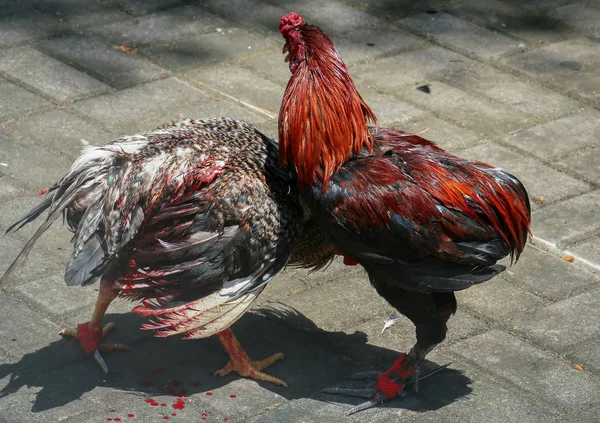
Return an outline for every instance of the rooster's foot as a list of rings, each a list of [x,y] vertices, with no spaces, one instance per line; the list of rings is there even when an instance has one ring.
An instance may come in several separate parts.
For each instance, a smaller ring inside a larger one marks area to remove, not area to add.
[[[372,380],[363,388],[351,388],[335,386],[324,389],[320,392],[332,395],[337,395],[350,397],[369,398],[367,401],[351,409],[347,414],[350,415],[371,408],[379,406],[386,401],[396,397],[403,398],[407,396],[411,390],[415,392],[418,391],[419,381],[429,377],[448,367],[451,363],[446,364],[435,368],[422,374],[420,368],[416,367],[410,376],[402,383],[400,380],[396,381],[397,385],[397,393],[391,397],[383,393],[378,387],[382,379],[382,375],[389,372],[366,371],[354,374],[350,379],[357,380]]]
[[[215,372],[215,375],[221,376],[225,376],[233,371],[243,377],[247,377],[276,384],[282,386],[287,387],[287,384],[281,380],[277,378],[260,371],[270,366],[276,362],[284,358],[284,354],[280,352],[262,360],[256,361],[250,360],[247,355],[244,354],[233,359],[222,369]]]
[[[80,343],[85,352],[92,355],[92,356],[100,366],[105,373],[108,373],[108,369],[99,351],[105,352],[116,351],[124,351],[129,349],[128,345],[120,344],[108,344],[100,342],[117,326],[113,323],[108,323],[103,329],[99,326],[95,327],[87,323],[79,324],[77,329],[66,328],[60,331],[59,335],[72,337],[79,340]]]

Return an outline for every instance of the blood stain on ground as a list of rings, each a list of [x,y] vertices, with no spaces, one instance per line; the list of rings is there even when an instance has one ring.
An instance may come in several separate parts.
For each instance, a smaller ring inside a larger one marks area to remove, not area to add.
[[[237,395],[233,394],[232,395],[231,393],[230,398],[232,398],[232,399],[237,397]]]
[[[178,398],[178,400],[171,406],[175,409],[183,410],[185,408],[185,404],[182,398]]]
[[[211,392],[206,392],[207,397],[208,396],[212,396],[214,394]]]
[[[129,418],[133,418],[135,415],[131,413],[129,413],[128,416]]]
[[[151,398],[147,399],[146,398],[145,402],[153,406],[158,406],[159,404],[158,402]]]

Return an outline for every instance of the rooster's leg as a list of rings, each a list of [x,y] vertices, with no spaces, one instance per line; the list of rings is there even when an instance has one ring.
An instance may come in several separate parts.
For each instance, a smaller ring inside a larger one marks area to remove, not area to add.
[[[92,355],[105,372],[109,372],[99,352],[116,351],[121,351],[129,349],[126,345],[120,344],[106,344],[102,343],[103,338],[111,331],[115,328],[115,323],[110,323],[102,328],[102,320],[110,303],[117,297],[118,291],[114,290],[112,286],[112,281],[107,279],[102,279],[97,300],[92,318],[89,322],[79,324],[76,329],[63,329],[59,334],[65,336],[71,336],[78,339],[85,352]]]
[[[284,358],[284,353],[278,353],[259,361],[252,361],[243,349],[235,337],[230,328],[216,334],[230,357],[229,363],[222,369],[216,372],[215,375],[224,376],[233,371],[244,377],[249,377],[254,379],[268,382],[287,387],[286,383],[279,379],[264,373],[260,371]]]
[[[396,287],[384,286],[378,287],[378,292],[385,298],[399,311],[413,322],[416,326],[417,342],[408,354],[401,354],[392,367],[379,375],[374,388],[371,392],[371,399],[350,410],[350,414],[374,407],[391,398],[406,395],[405,387],[411,385],[414,390],[418,390],[418,382],[421,377],[419,367],[423,362],[427,354],[434,349],[436,345],[445,339],[447,328],[446,323],[456,309],[456,301],[453,293],[441,293],[421,294],[403,291]],[[365,390],[346,390],[342,388],[328,388],[323,392],[333,394],[350,396],[363,396]],[[425,375],[426,376],[436,373],[446,365]]]

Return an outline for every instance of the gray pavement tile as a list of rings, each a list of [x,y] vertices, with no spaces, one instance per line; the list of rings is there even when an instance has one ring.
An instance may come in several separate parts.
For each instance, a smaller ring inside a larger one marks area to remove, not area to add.
[[[281,52],[284,43],[282,38],[278,47],[263,52],[255,53],[254,52],[248,56],[246,56],[239,62],[241,66],[247,67],[255,71],[260,75],[272,81],[285,87],[287,84],[291,76],[288,63],[283,62],[285,57]]]
[[[63,314],[72,312],[83,307],[87,307],[91,309],[96,300],[97,293],[91,289],[87,289],[76,287],[68,287],[65,282],[62,275],[56,275],[20,285],[14,289],[23,296],[30,302],[34,303],[39,307],[44,310],[58,316]]]
[[[476,97],[471,94],[440,82],[430,82],[430,94],[411,88],[406,87],[403,91],[402,98],[410,101],[433,112],[438,115],[451,119],[459,124],[476,133],[484,133],[488,137],[506,133],[532,124],[532,118],[526,114],[518,111],[511,107],[505,106],[496,102],[492,102]]]
[[[344,32],[331,38],[341,56],[347,64],[364,61],[375,57],[392,53],[397,53],[421,48],[427,45],[425,40],[395,26],[382,23],[377,23],[376,25],[360,27]]]
[[[429,397],[444,396],[444,392],[456,382],[460,383],[459,377],[465,378],[470,381],[468,388],[468,394],[457,400],[446,405],[442,409],[444,414],[454,421],[469,423],[518,423],[525,422],[532,423],[536,422],[543,423],[556,420],[557,414],[550,409],[548,405],[535,400],[517,389],[511,384],[499,383],[480,370],[462,362],[451,364],[450,369],[456,369],[457,373],[441,376],[423,386]]]
[[[596,405],[596,406],[591,407],[584,411],[580,413],[570,416],[563,420],[561,420],[561,423],[594,423],[600,421],[600,406]]]
[[[579,242],[573,245],[569,246],[568,250],[571,252],[595,265],[597,269],[600,267],[600,236],[596,236],[591,238],[584,241]]]
[[[501,141],[510,144],[527,151],[547,161],[551,161],[585,147],[598,145],[600,138],[600,112],[593,110],[588,110],[563,118],[532,127],[501,138]]]
[[[453,2],[444,9],[449,13],[459,16],[464,19],[475,21],[482,25],[495,28],[533,43],[543,43],[559,41],[572,37],[572,32],[569,27],[562,22],[549,16],[524,9],[523,5],[532,4],[522,2],[511,4],[496,0],[466,0],[459,2]]]
[[[106,83],[118,89],[124,88],[166,76],[167,72],[159,67],[139,57],[135,54],[120,50],[118,46],[114,46],[85,35],[76,35],[60,38],[55,38],[41,43],[36,46],[45,53],[73,66]]]
[[[382,0],[370,0],[365,6],[382,16],[392,20],[428,11],[435,12],[439,9],[443,9],[449,3],[445,0],[425,0],[417,2],[410,0],[400,0],[396,1]]]
[[[528,292],[522,290],[501,278],[496,278],[491,281],[470,288],[456,293],[458,303],[467,307],[487,317],[490,317],[498,322],[503,322],[507,320],[513,319],[523,314],[539,308],[544,305],[544,301],[540,298]]]
[[[30,47],[20,47],[0,52],[0,70],[9,75],[13,78],[30,86],[58,101],[74,100],[110,91],[110,87],[85,74]]]
[[[47,112],[25,117],[11,122],[5,125],[11,131],[25,138],[32,139],[37,143],[68,156],[73,159],[79,156],[83,148],[87,145],[104,145],[114,138],[111,134],[94,124],[63,110],[56,109]]]
[[[562,259],[529,244],[516,264],[508,269],[503,273],[504,277],[526,286],[539,295],[555,300],[565,299],[582,290],[594,284],[595,280],[594,276],[587,272]]]
[[[12,117],[18,116],[40,108],[49,106],[52,104],[40,96],[30,92],[4,79],[0,78],[0,120],[4,121]]]
[[[572,196],[590,190],[590,186],[567,175],[553,169],[534,158],[524,156],[513,152],[504,147],[491,143],[485,143],[462,151],[461,155],[468,159],[481,161],[506,170],[520,179],[528,191],[530,198],[534,205],[558,201],[568,196]]]
[[[580,178],[595,184],[600,185],[600,160],[598,160],[600,153],[598,145],[595,145],[590,148],[573,152],[572,154],[559,160],[559,161],[553,164],[560,168],[567,169],[571,172],[577,174]]]
[[[143,15],[169,8],[184,5],[184,3],[180,0],[107,0],[114,3],[132,15]]]
[[[192,36],[163,44],[150,46],[142,52],[166,68],[176,71],[182,71],[201,66],[222,62],[237,60],[254,52],[275,47],[277,43],[270,39],[238,28],[227,28],[220,31]]]
[[[342,280],[335,282],[329,282],[293,296],[285,300],[286,305],[297,309],[304,314],[318,326],[324,330],[337,331],[342,331],[353,327],[360,323],[378,316],[383,316],[389,314],[389,306],[376,292],[369,282],[366,276],[360,275],[348,275]],[[354,310],[347,314],[346,310]]]
[[[510,57],[503,61],[506,65],[523,72],[529,76],[545,82],[553,86],[558,90],[591,102],[597,105],[600,104],[597,70],[600,65],[600,57],[597,53],[600,43],[584,38],[579,38],[545,46],[535,50]]]
[[[559,117],[579,111],[581,106],[578,102],[567,97],[542,88],[503,72],[498,71],[489,66],[478,63],[466,67],[449,69],[436,75],[440,80],[452,86],[479,94],[500,103],[505,107],[517,110],[544,120]]]
[[[302,398],[268,411],[249,420],[248,423],[260,423],[291,422],[306,423],[326,421],[334,423],[341,422],[347,422],[350,418],[345,415],[350,410],[350,406],[324,402],[308,398]],[[365,422],[374,423],[384,421],[394,421],[397,419],[402,419],[402,421],[417,414],[413,411],[405,409],[391,410],[383,408],[364,411],[359,415],[361,422]],[[415,408],[416,402],[414,398],[408,398],[404,400],[404,404]]]
[[[494,330],[466,340],[452,346],[452,351],[468,360],[476,363],[487,371],[506,379],[533,395],[561,409],[573,411],[579,410],[589,404],[594,404],[600,402],[600,394],[597,377],[585,372],[577,371],[568,363],[505,332]],[[561,385],[561,389],[556,388]]]
[[[573,362],[582,366],[585,372],[590,370],[600,373],[600,339],[594,339],[585,343],[574,348],[569,355]]]
[[[383,127],[397,126],[408,122],[421,119],[426,120],[431,119],[427,112],[401,100],[393,95],[378,93],[368,87],[367,84],[362,84],[356,88],[360,91],[362,97],[371,108],[377,117],[379,125]]]
[[[186,37],[209,32],[215,32],[217,28],[226,28],[228,23],[206,11],[192,6],[178,7],[135,19],[110,24],[95,30],[109,40],[118,45],[125,43],[132,47],[141,47],[151,43],[169,42]]]
[[[77,28],[82,30],[86,30],[92,27],[119,20],[127,19],[128,15],[122,10],[117,7],[114,3],[97,1],[63,0],[58,1],[38,1],[32,2],[35,8],[41,15],[49,18],[52,17],[57,20],[67,21]]]
[[[561,21],[565,22],[574,28],[584,32],[595,38],[600,38],[600,5],[595,1],[587,0],[573,3],[553,10],[549,12],[549,15]]]
[[[306,23],[320,26],[327,35],[335,39],[337,35],[355,31],[362,27],[369,27],[373,28],[380,27],[384,28],[386,23],[369,14],[354,7],[341,0],[333,0],[326,2],[322,2],[318,0],[294,0],[282,2],[280,7],[285,8],[285,13],[292,11],[296,12],[304,18]]]
[[[164,123],[186,117],[201,119],[218,116],[226,116],[256,122],[263,120],[245,108],[241,107],[230,101],[225,101],[214,97],[205,92],[174,78],[169,78],[140,85],[114,93],[78,102],[72,106],[75,111],[100,122],[111,131],[123,135],[136,133],[154,128]]]
[[[231,421],[240,421],[262,413],[266,410],[280,406],[288,402],[285,397],[271,390],[263,388],[255,381],[247,379],[237,379],[229,382],[225,385],[211,391],[210,401],[206,400],[199,406],[199,410],[203,409],[203,405],[209,405],[214,414],[227,417]],[[279,389],[282,393],[285,389]]]
[[[493,58],[520,51],[526,47],[525,43],[497,32],[486,29],[446,13],[438,13],[434,14],[424,13],[402,19],[396,22],[399,24],[451,48],[459,50],[463,53],[486,59]]]
[[[19,182],[21,186],[25,187],[32,193],[36,193],[41,189],[47,188],[54,182],[61,178],[70,164],[68,160],[61,158],[50,153],[31,143],[18,138],[4,130],[0,130],[0,144],[3,146],[0,150],[0,161],[8,165],[0,167],[0,172],[10,176]]]
[[[2,341],[0,348],[13,357],[20,357],[30,352],[45,346],[57,338],[60,327],[40,313],[27,306],[24,302],[17,299],[13,296],[3,292],[0,295],[0,318],[0,338]],[[5,376],[2,371],[0,379]]]
[[[406,131],[417,133],[428,130],[420,136],[434,142],[439,146],[447,150],[452,153],[456,153],[460,150],[473,146],[481,142],[486,138],[486,134],[477,134],[470,130],[431,116],[425,116],[400,124],[394,123],[392,127]]]
[[[224,2],[221,0],[195,0],[193,4],[205,9],[218,16],[228,21],[240,22],[253,28],[268,33],[273,37],[283,42],[278,27],[281,18],[291,10],[286,5],[279,7],[260,0],[237,0]]]
[[[235,65],[225,66],[221,65],[209,68],[201,68],[186,73],[186,77],[199,82],[251,105],[266,110],[275,118],[278,114],[284,90],[284,87],[263,78],[248,70]]]
[[[59,22],[59,18],[42,14],[28,8],[17,5],[14,5],[21,13],[17,15],[12,15],[7,11],[6,15],[0,16],[0,47],[7,47],[21,45],[48,36],[54,32],[59,30],[63,25]],[[10,2],[14,4],[19,2]]]
[[[430,82],[431,77],[441,71],[446,71],[454,69],[461,69],[475,63],[473,60],[459,54],[437,46],[433,46],[388,57],[374,60],[359,64],[355,64],[349,67],[350,75],[356,80],[357,85],[366,84],[377,86],[390,92],[397,92],[401,89],[410,88]]]
[[[0,398],[0,406],[4,411],[2,417],[2,422],[11,423],[28,423],[51,422],[65,422],[65,423],[86,421],[85,420],[90,414],[94,415],[88,411],[94,405],[87,401],[82,401],[59,407],[49,408],[44,408],[43,404],[38,405],[40,408],[31,405],[39,395],[34,388],[22,388],[18,393]],[[62,390],[58,389],[52,395],[59,396]],[[95,416],[95,422],[100,420]]]
[[[14,185],[14,182],[16,182],[9,177],[0,173],[0,199],[5,200],[8,198],[14,197],[23,193],[22,189],[21,189]]]
[[[64,265],[57,263],[57,258],[47,253],[43,253],[35,249],[29,255],[27,263],[19,270],[14,273],[7,286],[11,288],[19,285],[44,278],[50,275],[61,275],[64,271]],[[0,267],[2,274],[7,269],[17,256],[23,247],[24,242],[17,242],[8,236],[0,238]],[[5,230],[7,225],[2,222],[2,229]]]
[[[600,327],[597,323],[600,319],[600,310],[597,306],[600,295],[600,290],[596,289],[591,292],[587,292],[538,310],[533,313],[524,315],[511,323],[515,331],[545,348],[564,353],[570,350],[578,344],[590,339],[600,339]]]
[[[560,247],[576,241],[589,233],[600,229],[600,220],[597,218],[596,207],[600,202],[600,191],[593,191],[574,198],[557,203],[536,211],[532,215],[532,228],[533,232],[536,236],[553,243]]]

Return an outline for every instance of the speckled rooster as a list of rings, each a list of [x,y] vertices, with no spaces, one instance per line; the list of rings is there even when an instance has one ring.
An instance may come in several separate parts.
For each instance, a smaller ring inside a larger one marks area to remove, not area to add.
[[[366,406],[376,405],[384,399],[397,396],[410,378],[414,377],[427,354],[446,337],[447,322],[458,306],[453,292],[487,281],[505,269],[496,262],[509,255],[517,260],[525,245],[530,223],[530,206],[525,188],[514,176],[484,163],[466,160],[450,154],[426,139],[400,131],[369,126],[376,121],[374,114],[358,93],[345,65],[329,38],[317,26],[307,25],[299,15],[291,13],[282,18],[279,28],[286,42],[283,49],[292,75],[285,92],[279,116],[280,155],[282,164],[293,166],[297,171],[301,195],[315,219],[328,234],[347,264],[361,264],[366,270],[372,284],[380,295],[415,324],[417,341],[408,354],[402,354],[390,369],[379,376],[373,399]]]
[[[46,219],[2,278],[6,280],[25,258],[37,239],[59,216],[64,215],[73,234],[73,252],[66,268],[65,279],[68,286],[89,284],[101,278],[98,298],[91,321],[79,324],[76,330],[66,330],[61,333],[77,337],[84,350],[92,355],[107,370],[98,350],[123,349],[120,345],[103,344],[102,320],[108,306],[117,296],[144,301],[133,310],[143,316],[152,316],[153,322],[143,326],[156,331],[156,336],[184,335],[186,339],[204,338],[216,333],[232,360],[216,374],[225,375],[234,370],[241,375],[282,385],[283,381],[260,371],[283,357],[281,352],[261,361],[251,361],[228,328],[246,311],[272,278],[285,266],[297,240],[304,246],[295,252],[295,261],[300,262],[305,256],[327,261],[332,252],[315,255],[310,242],[299,238],[303,217],[293,174],[278,166],[278,146],[249,123],[223,118],[200,121],[187,119],[133,136],[118,139],[105,146],[86,148],[61,180],[50,188],[44,200],[7,230],[17,230],[47,211]]]

